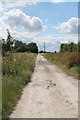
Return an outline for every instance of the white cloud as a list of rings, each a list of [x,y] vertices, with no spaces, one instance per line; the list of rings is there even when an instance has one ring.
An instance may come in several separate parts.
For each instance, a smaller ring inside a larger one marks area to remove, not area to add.
[[[24,13],[19,9],[13,9],[8,12],[5,12],[2,18],[1,17],[2,21],[5,21],[9,26],[11,28],[15,29],[19,27],[19,29],[24,29],[31,32],[38,32],[42,30],[43,28],[43,24],[40,18],[38,17],[32,17],[32,18]]]
[[[70,42],[72,41],[77,43],[78,42],[78,38],[77,34],[73,35],[73,33],[77,33],[76,31],[78,27],[78,18],[72,18],[66,22],[63,23],[58,25],[56,28],[60,31],[62,31],[64,33],[70,33],[72,34],[68,34],[60,35],[62,34],[52,35],[54,34],[49,35],[45,35],[41,36],[39,33],[39,31],[43,29],[43,28],[48,29],[45,25],[44,27],[43,24],[40,18],[38,17],[32,17],[32,18],[24,13],[19,9],[15,9],[11,10],[9,12],[5,12],[3,16],[0,20],[1,25],[0,28],[0,38],[2,37],[4,38],[7,34],[6,29],[7,27],[10,31],[11,35],[15,38],[19,40],[21,40],[26,43],[32,42],[36,42],[38,44],[39,48],[39,50],[43,50],[43,45],[45,44],[43,44],[45,41],[46,45],[46,51],[56,51],[54,50],[58,51],[61,43]],[[49,24],[48,26],[50,26]],[[80,26],[80,23],[79,24]]]
[[[71,34],[73,35],[70,34],[66,35],[67,34],[63,35],[58,34],[52,35],[54,34],[48,34],[50,35],[41,36],[37,36],[39,37],[35,38],[35,42],[38,43],[39,49],[39,50],[43,50],[44,45],[44,41],[46,45],[46,51],[59,51],[60,47],[60,44],[63,43],[73,42],[76,43],[78,42],[78,36],[76,35]]]
[[[20,40],[26,43],[34,42],[36,37],[37,39],[39,35],[40,34],[36,33],[23,32],[13,31],[15,32],[11,31],[12,36],[16,39]]]
[[[10,29],[10,32],[13,37],[14,38],[22,41],[26,43],[35,42],[38,44],[39,50],[43,50],[44,44],[45,41],[46,45],[46,51],[59,51],[60,45],[61,43],[65,43],[72,42],[72,41],[76,43],[78,42],[78,38],[77,34],[75,35],[71,34],[73,35],[69,34],[68,35],[64,34],[65,35],[56,34],[52,35],[54,34],[45,35],[41,36],[39,33],[35,33],[25,32],[14,31]],[[5,29],[3,28],[1,29],[0,30],[0,34],[1,32],[0,36],[1,34],[0,38],[3,37],[4,39],[6,35],[7,37],[7,33]]]
[[[42,36],[43,37],[39,36],[38,39],[38,40],[40,43],[45,42],[48,44],[49,43],[53,43],[54,45],[55,41],[60,41],[62,44],[64,42],[65,43],[73,41],[73,42],[77,43],[78,41],[78,36],[76,35],[71,34],[67,35],[66,34],[62,35],[58,34],[52,35],[54,34],[48,34],[50,35]]]
[[[0,2],[0,13],[4,12],[6,10]]]
[[[56,27],[56,29],[64,33],[69,34],[78,34],[78,27],[80,27],[80,19],[74,17],[70,19],[66,22],[64,22],[60,24]]]
[[[4,11],[5,9],[4,8],[0,6],[0,12]]]
[[[22,0],[24,1],[20,0],[15,0],[17,1],[11,0],[0,0],[0,3],[2,6],[10,8],[11,7],[21,7],[19,6],[24,7],[26,5],[30,5],[35,4],[39,1],[37,0]]]

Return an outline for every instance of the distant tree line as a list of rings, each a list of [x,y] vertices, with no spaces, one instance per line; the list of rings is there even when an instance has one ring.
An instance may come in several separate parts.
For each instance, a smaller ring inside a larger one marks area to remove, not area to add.
[[[2,39],[2,53],[5,54],[5,53],[10,51],[13,52],[13,51],[16,52],[29,52],[38,53],[38,48],[35,42],[34,44],[33,42],[29,44],[23,43],[22,41],[16,40],[12,37],[8,29],[7,30],[7,39]]]
[[[80,53],[80,42],[77,43],[79,44],[76,44],[73,42],[69,43],[64,43],[60,45],[60,52],[65,52],[66,51],[70,52],[79,51]]]

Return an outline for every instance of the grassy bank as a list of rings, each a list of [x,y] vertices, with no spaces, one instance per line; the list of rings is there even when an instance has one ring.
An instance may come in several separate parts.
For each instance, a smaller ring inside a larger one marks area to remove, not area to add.
[[[2,56],[0,52],[0,118],[1,120],[2,108]]]
[[[60,69],[65,70],[63,71],[67,73],[67,74],[76,78],[78,78],[78,52],[60,52],[58,53],[45,53],[43,54],[45,58],[51,62],[52,64],[56,64]]]
[[[18,101],[19,98],[21,97],[22,91],[24,87],[30,80],[30,78],[34,69],[35,63],[36,58],[37,54],[29,53],[10,53],[5,57],[3,57],[2,72],[3,73],[2,80],[2,102],[3,100],[2,107],[2,111],[3,119],[6,118],[8,118],[14,107]]]

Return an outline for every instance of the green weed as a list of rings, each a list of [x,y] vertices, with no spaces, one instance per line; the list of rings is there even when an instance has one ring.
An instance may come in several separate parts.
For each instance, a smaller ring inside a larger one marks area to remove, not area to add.
[[[6,118],[8,118],[17,102],[18,102],[18,99],[20,99],[22,92],[23,89],[25,85],[29,82],[30,82],[30,79],[35,66],[35,62],[37,54],[31,53],[8,53],[7,56],[3,57],[2,70],[3,75],[2,76],[2,115],[3,119]]]

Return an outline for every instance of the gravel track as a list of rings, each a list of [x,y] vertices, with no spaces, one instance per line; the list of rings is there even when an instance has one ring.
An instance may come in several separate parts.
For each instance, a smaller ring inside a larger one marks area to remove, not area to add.
[[[10,116],[10,118],[78,118],[78,84],[77,80],[73,79],[73,78],[68,76],[59,69],[54,65],[53,65],[47,61],[44,57],[39,54],[37,57],[35,69],[32,76],[31,81],[28,85],[24,88],[22,97],[21,98],[18,103],[13,112]]]

